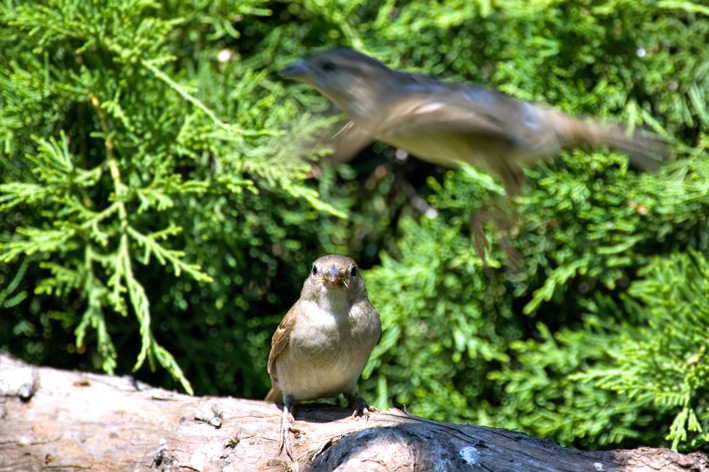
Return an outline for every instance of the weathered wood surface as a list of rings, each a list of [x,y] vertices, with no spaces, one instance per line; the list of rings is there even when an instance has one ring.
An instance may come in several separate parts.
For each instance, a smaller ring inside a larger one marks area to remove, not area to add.
[[[284,455],[278,456],[280,411],[277,406],[266,402],[230,398],[192,397],[136,383],[130,379],[32,366],[0,352],[0,471],[284,471],[294,467]],[[563,448],[550,441],[503,429],[435,422],[406,414],[394,409],[371,415],[369,420],[348,418],[349,410],[323,405],[309,405],[297,409],[295,427],[303,431],[291,443],[300,471],[497,471],[666,472],[709,471],[709,457],[701,453],[683,455],[664,449],[650,449],[586,452]]]

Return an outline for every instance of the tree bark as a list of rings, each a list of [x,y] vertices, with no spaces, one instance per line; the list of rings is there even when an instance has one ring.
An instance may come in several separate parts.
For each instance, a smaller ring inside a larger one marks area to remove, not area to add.
[[[291,436],[294,464],[283,454],[279,455],[281,406],[261,401],[208,397],[192,397],[151,387],[131,379],[31,366],[5,353],[0,353],[0,471],[283,471],[297,468],[302,471],[501,471],[668,472],[709,471],[709,457],[704,453],[681,454],[665,449],[642,449],[588,452],[563,448],[549,440],[534,438],[518,432],[496,428],[435,422],[407,414],[395,409],[373,414],[367,419],[349,419],[351,411],[327,405],[308,405],[297,408],[295,428],[301,431]]]

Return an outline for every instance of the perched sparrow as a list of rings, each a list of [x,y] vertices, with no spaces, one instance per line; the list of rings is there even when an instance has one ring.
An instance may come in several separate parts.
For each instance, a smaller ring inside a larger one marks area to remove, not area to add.
[[[299,299],[284,317],[273,336],[267,368],[273,385],[265,400],[284,403],[281,427],[281,451],[285,446],[288,456],[292,458],[287,439],[293,416],[294,405],[300,402],[335,396],[343,393],[349,404],[355,410],[353,416],[367,415],[371,409],[361,397],[355,395],[356,385],[374,347],[381,339],[381,323],[378,311],[370,303],[364,282],[359,273],[355,261],[348,257],[337,255],[328,255],[315,260],[311,272],[305,282]]]
[[[609,127],[572,117],[538,104],[519,101],[502,93],[471,85],[446,82],[419,75],[395,71],[374,59],[349,49],[338,49],[316,55],[287,67],[280,72],[283,76],[309,84],[332,101],[352,120],[341,139],[341,146],[335,151],[343,158],[347,154],[353,155],[373,140],[383,141],[433,163],[451,166],[461,162],[474,165],[499,177],[510,196],[518,194],[525,179],[521,166],[554,156],[564,149],[579,147],[606,147],[628,153],[632,165],[642,170],[653,170],[668,151],[662,142],[636,133],[630,137],[623,127]]]

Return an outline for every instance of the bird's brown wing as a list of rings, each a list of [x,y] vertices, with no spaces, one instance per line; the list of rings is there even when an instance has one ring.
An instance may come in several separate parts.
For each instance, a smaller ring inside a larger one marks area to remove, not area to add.
[[[380,326],[378,339],[375,345],[378,345],[381,341],[383,333],[381,326]],[[372,308],[376,311],[377,315],[381,320],[380,315],[380,314],[377,309],[372,306]]]
[[[401,96],[390,108],[390,112],[379,126],[381,132],[388,135],[444,132],[448,133],[459,132],[482,142],[497,141],[509,148],[518,148],[531,151],[542,150],[548,147],[558,150],[558,143],[554,128],[547,121],[547,109],[538,105],[520,101],[499,92],[485,89],[480,87],[438,82]]]
[[[545,154],[544,147],[550,147],[552,153],[558,150],[559,144],[552,129],[541,127],[536,134],[529,131],[530,126],[518,118],[520,113],[531,115],[526,119],[531,122],[534,114],[544,109],[526,108],[521,112],[517,109],[511,112],[513,117],[504,117],[505,108],[534,107],[501,95],[485,91],[491,95],[481,95],[487,102],[481,105],[465,98],[462,91],[452,90],[444,93],[412,94],[400,99],[389,108],[390,113],[378,122],[373,133],[378,139],[403,149],[418,157],[432,162],[450,166],[457,161],[476,165],[500,177],[510,196],[517,194],[526,178],[518,160],[520,156],[529,153]],[[504,109],[496,115],[493,109],[497,102]]]
[[[477,87],[443,82],[433,82],[424,84],[410,85],[411,93],[399,95],[386,107],[379,108],[386,115],[369,117],[366,123],[348,122],[330,139],[334,145],[333,159],[342,162],[347,162],[377,137],[382,138],[397,136],[459,132],[465,134],[473,139],[488,140],[516,141],[525,146],[535,146],[534,141],[545,139],[537,128],[524,124],[537,118],[536,113],[543,109],[516,100],[501,93]]]
[[[659,163],[669,158],[672,153],[664,141],[650,133],[638,132],[628,134],[623,126],[609,126],[573,117],[539,104],[521,101],[497,91],[467,85],[442,82],[409,85],[415,91],[393,108],[400,110],[413,110],[407,119],[402,111],[391,113],[388,122],[382,128],[388,128],[391,135],[404,131],[411,133],[434,133],[438,131],[453,130],[466,134],[477,146],[488,147],[488,153],[494,155],[503,150],[507,158],[516,156],[519,164],[531,164],[541,158],[553,157],[563,148],[604,146],[628,154],[632,166],[644,171],[656,170]],[[490,146],[496,142],[507,146],[498,147],[497,152],[490,152]],[[504,169],[498,169],[497,173],[505,177]],[[509,156],[510,151],[514,151],[514,156]]]
[[[349,121],[333,136],[329,139],[333,146],[333,154],[329,157],[338,162],[349,162],[363,149],[372,143],[374,139],[369,133],[357,125],[353,121]]]
[[[276,360],[279,355],[288,345],[290,338],[290,334],[294,327],[297,317],[296,312],[297,302],[287,313],[282,320],[275,332],[272,338],[272,345],[268,361],[267,369],[272,379],[272,382],[275,383],[277,379],[276,364]]]

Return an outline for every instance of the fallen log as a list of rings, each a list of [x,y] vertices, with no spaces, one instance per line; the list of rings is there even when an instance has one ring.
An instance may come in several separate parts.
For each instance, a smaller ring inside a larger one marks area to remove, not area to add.
[[[437,422],[407,414],[395,409],[373,414],[367,419],[349,419],[351,411],[328,405],[306,405],[297,409],[295,427],[299,430],[291,444],[297,465],[279,453],[280,406],[262,401],[214,397],[193,397],[152,387],[127,377],[117,377],[32,366],[0,351],[0,471],[283,471],[296,468],[309,471],[505,471],[668,472],[709,471],[709,457],[702,453],[680,454],[667,449],[642,448],[633,450],[597,451],[590,452],[564,448],[551,441],[504,429]]]

